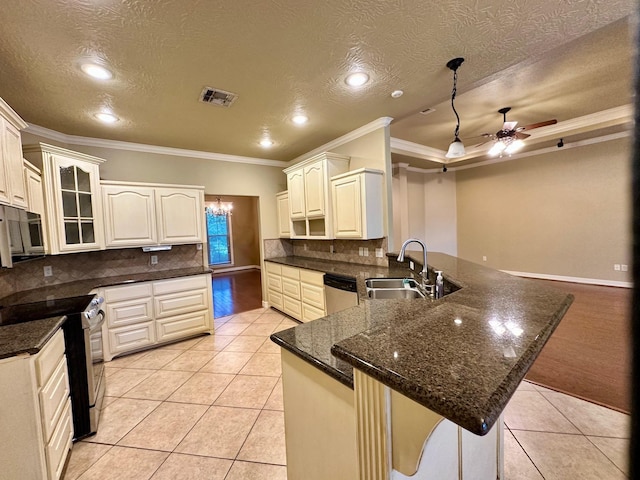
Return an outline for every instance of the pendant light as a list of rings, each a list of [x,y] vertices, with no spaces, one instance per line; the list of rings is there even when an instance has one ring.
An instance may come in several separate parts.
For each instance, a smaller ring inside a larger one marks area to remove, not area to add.
[[[454,133],[454,139],[450,145],[445,157],[448,158],[456,158],[464,156],[466,152],[463,144],[459,138],[460,118],[455,108],[454,101],[457,89],[457,69],[461,66],[465,59],[460,57],[451,60],[445,65],[453,71],[453,87],[451,97],[451,103],[452,109],[456,117],[457,121],[456,127]]]

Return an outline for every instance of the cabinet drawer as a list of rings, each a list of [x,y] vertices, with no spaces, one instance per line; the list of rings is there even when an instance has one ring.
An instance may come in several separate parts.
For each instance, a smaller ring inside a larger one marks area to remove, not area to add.
[[[69,399],[69,386],[68,382],[66,357],[63,355],[59,362],[57,367],[49,380],[41,390],[39,394],[40,406],[41,415],[45,442],[49,440],[58,421]]]
[[[70,401],[67,401],[66,407],[58,423],[50,440],[46,446],[46,457],[47,469],[49,473],[49,479],[53,480],[57,480],[61,478],[62,473],[65,461],[72,444],[73,430],[71,419],[71,408]]]
[[[109,350],[112,355],[132,351],[155,343],[155,331],[153,321],[142,324],[131,325],[109,331]]]
[[[282,292],[282,280],[281,276],[267,271],[267,286],[268,290],[278,292]]]
[[[65,347],[63,332],[60,328],[54,335],[36,357],[35,361],[35,365],[37,377],[37,382],[39,387],[43,386],[58,366],[61,357],[64,357]]]
[[[282,265],[281,267],[282,271],[282,277],[284,277],[292,279],[299,280],[300,276],[299,275],[300,269],[293,267],[286,266]]]
[[[107,323],[110,328],[116,328],[128,325],[147,322],[153,319],[152,304],[151,297],[143,299],[138,299],[112,304],[107,304],[106,309],[106,313]]]
[[[207,309],[208,303],[208,292],[206,288],[200,290],[160,296],[154,298],[154,306],[155,318],[158,319],[197,311]]]
[[[320,286],[322,287],[324,284],[324,273],[305,269],[299,269],[299,275],[300,281],[308,284]]]
[[[152,295],[152,291],[151,284],[147,282],[119,287],[114,287],[105,289],[105,302],[107,305],[110,303],[125,301],[142,298],[149,297]]]
[[[210,275],[197,275],[195,276],[191,276],[153,282],[153,295],[162,295],[204,288],[205,290],[207,287],[207,281],[210,281]]]
[[[204,332],[209,330],[207,319],[209,311],[199,312],[177,316],[161,320],[157,320],[157,337],[158,341],[166,341],[185,337],[190,335]]]
[[[319,309],[309,305],[303,304],[302,307],[302,322],[308,322],[326,316],[324,309]]]
[[[313,285],[301,282],[301,294],[302,302],[309,305],[317,308],[321,310],[325,310],[325,303],[324,286],[319,286]]]
[[[268,273],[272,273],[277,275],[281,275],[281,267],[283,267],[279,264],[273,263],[274,262],[265,261],[265,266],[266,270]]]
[[[298,320],[302,318],[302,304],[299,300],[295,300],[283,295],[283,311]]]
[[[271,290],[268,291],[268,296],[269,304],[274,307],[280,309],[284,308],[283,307],[283,297],[281,293],[275,292]]]
[[[300,283],[298,280],[294,280],[287,278],[282,278],[282,292],[284,296],[289,297],[293,299],[299,300],[301,299],[300,290]]]

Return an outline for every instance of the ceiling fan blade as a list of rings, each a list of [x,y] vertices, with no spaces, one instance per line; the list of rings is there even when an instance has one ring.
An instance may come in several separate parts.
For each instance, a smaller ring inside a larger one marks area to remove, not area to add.
[[[502,129],[502,130],[507,131],[509,131],[514,130],[518,122],[516,121],[511,121],[509,122],[504,122]]]
[[[549,120],[532,124],[521,127],[520,130],[529,130],[537,128],[555,124],[557,123],[557,119],[551,119],[553,120]]]
[[[516,138],[520,140],[523,140],[531,136],[531,135],[519,132],[518,131],[515,135],[515,139]]]
[[[488,143],[494,140],[492,139],[494,138],[489,137],[484,141],[479,143],[471,146],[470,148],[474,148],[479,147]]]

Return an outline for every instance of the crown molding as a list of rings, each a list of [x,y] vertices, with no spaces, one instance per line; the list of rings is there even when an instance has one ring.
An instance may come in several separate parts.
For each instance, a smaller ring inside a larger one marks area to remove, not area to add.
[[[422,159],[441,163],[445,163],[447,160],[445,156],[446,152],[441,150],[413,142],[392,137],[390,140],[391,153],[400,154]]]
[[[392,117],[381,117],[373,121],[346,134],[331,141],[313,150],[295,158],[288,163],[289,166],[293,165],[299,162],[307,159],[321,153],[326,152],[363,136],[381,128],[388,127],[393,119]]]
[[[602,136],[575,142],[565,143],[561,149],[556,146],[547,147],[539,149],[491,159],[484,161],[462,166],[447,166],[448,172],[453,172],[470,169],[493,164],[506,162],[528,157],[541,155],[556,152],[560,150],[565,150],[575,148],[616,140],[621,138],[630,137],[633,133],[630,131],[625,131]],[[405,169],[409,172],[418,173],[440,173],[443,171],[439,168],[430,168],[428,169],[409,166]]]
[[[26,132],[63,143],[70,145],[75,145],[131,151],[202,159],[235,163],[253,164],[266,166],[281,167],[286,167],[289,163],[285,161],[274,160],[217,153],[150,145],[112,140],[78,136],[74,135],[69,135],[36,125],[28,124]]]
[[[0,97],[0,114],[16,128],[19,130],[23,130],[27,127],[27,123]]]

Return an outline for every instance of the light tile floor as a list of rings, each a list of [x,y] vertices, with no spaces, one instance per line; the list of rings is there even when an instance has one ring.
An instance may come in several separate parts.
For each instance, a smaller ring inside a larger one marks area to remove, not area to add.
[[[295,322],[272,310],[259,309],[215,320],[216,335],[201,337],[119,358],[107,364],[107,394],[97,434],[74,445],[64,479],[135,480],[286,480],[284,426],[279,348],[268,339],[270,333],[294,326]],[[523,381],[505,410],[505,473],[508,480],[594,479],[601,480],[626,478],[629,416]]]

